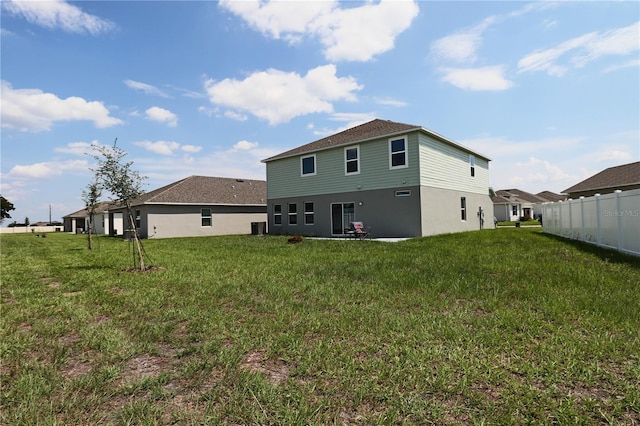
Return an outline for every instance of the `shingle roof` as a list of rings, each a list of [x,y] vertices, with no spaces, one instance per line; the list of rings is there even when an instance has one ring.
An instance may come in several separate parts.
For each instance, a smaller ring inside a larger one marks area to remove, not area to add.
[[[517,189],[509,189],[505,190],[499,190],[495,192],[495,197],[491,197],[494,204],[498,204],[511,202],[515,201],[521,203],[523,202],[528,203],[540,203],[548,201],[536,195]],[[514,197],[512,201],[512,197]]]
[[[191,176],[186,178],[149,192],[137,199],[132,201],[131,206],[145,204],[210,204],[233,205],[266,205],[266,181],[258,180],[197,176]]]
[[[567,199],[567,196],[551,192],[552,191],[543,191],[535,195],[541,198],[545,199],[545,200],[550,202],[563,201]]]
[[[372,139],[396,135],[411,131],[415,131],[419,130],[429,134],[449,144],[453,145],[477,155],[488,160],[489,158],[474,152],[446,138],[417,125],[402,123],[379,119],[375,119],[371,121],[306,144],[263,160],[265,163],[275,160],[331,148],[338,146],[361,142]]]
[[[571,193],[594,190],[614,188],[617,189],[622,189],[621,187],[640,184],[640,161],[633,163],[611,167],[604,170],[563,191],[565,193]]]
[[[96,214],[102,213],[117,205],[119,203],[112,201],[105,201],[98,203],[94,211],[95,215]],[[77,211],[62,217],[67,218],[83,218],[89,216],[88,209],[84,208]]]

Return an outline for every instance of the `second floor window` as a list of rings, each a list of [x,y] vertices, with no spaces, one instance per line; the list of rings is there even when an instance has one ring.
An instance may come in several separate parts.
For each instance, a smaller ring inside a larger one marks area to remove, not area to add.
[[[399,137],[401,138],[389,139],[389,154],[390,169],[408,167],[407,154],[407,141],[406,137]]]
[[[315,162],[316,158],[315,155],[311,156],[302,157],[301,160],[301,175],[304,176],[315,175],[316,173],[316,166]]]
[[[345,174],[349,175],[350,174],[359,174],[359,146],[345,148],[344,153],[345,151]]]
[[[474,155],[470,155],[469,157],[470,169],[470,173],[471,177],[474,177],[475,175],[475,159]]]

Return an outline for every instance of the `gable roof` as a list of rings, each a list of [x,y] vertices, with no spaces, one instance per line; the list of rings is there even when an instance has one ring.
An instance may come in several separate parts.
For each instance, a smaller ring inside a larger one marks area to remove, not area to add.
[[[543,191],[535,195],[539,196],[538,197],[543,199],[549,202],[565,201],[567,198],[567,196],[551,192],[552,191]]]
[[[104,201],[97,204],[93,214],[100,214],[119,204],[113,201]],[[83,218],[89,216],[89,213],[86,207],[75,212],[74,212],[62,217],[65,218]]]
[[[191,176],[186,178],[149,192],[132,201],[131,205],[156,204],[187,204],[210,205],[266,205],[266,181],[245,179],[198,176]]]
[[[482,158],[489,160],[489,158],[460,145],[459,144],[436,133],[417,125],[402,123],[379,119],[375,119],[371,121],[345,130],[340,132],[306,144],[263,160],[261,161],[265,163],[272,161],[302,154],[315,152],[340,146],[362,142],[383,137],[390,137],[413,131],[421,131],[437,139]]]
[[[491,197],[494,204],[517,203],[540,203],[548,201],[536,195],[517,189],[509,189],[505,190],[501,190],[495,191],[495,196]]]
[[[563,193],[571,193],[596,190],[605,189],[621,189],[625,186],[636,185],[640,185],[640,161],[632,163],[611,167],[604,170],[591,177],[586,179],[571,187],[564,190]]]

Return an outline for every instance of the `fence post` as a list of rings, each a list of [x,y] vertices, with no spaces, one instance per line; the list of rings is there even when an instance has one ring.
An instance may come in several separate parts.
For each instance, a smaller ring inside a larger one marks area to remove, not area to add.
[[[580,234],[580,239],[581,241],[585,241],[585,235],[584,224],[585,220],[584,213],[584,196],[580,196]]]
[[[569,237],[573,239],[574,239],[573,228],[572,206],[573,203],[571,202],[574,201],[570,198],[568,201],[569,225]]]
[[[615,190],[616,204],[616,214],[617,222],[616,220],[617,228],[617,238],[616,245],[618,252],[621,248],[622,234],[623,236],[622,229],[622,216],[621,211],[620,198],[621,190]]]
[[[595,194],[596,214],[596,242],[597,246],[601,246],[601,223],[600,216],[601,218],[600,205],[600,195],[602,194],[597,193]]]

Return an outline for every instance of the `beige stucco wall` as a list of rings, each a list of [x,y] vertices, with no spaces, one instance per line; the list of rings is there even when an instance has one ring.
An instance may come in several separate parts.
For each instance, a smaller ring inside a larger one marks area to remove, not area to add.
[[[267,222],[266,206],[181,206],[149,205],[141,207],[141,237],[146,238],[165,238],[245,234],[251,234],[251,222]],[[212,226],[202,227],[201,208],[210,208],[212,212]]]
[[[423,236],[476,230],[480,230],[480,219],[478,215],[479,207],[484,213],[484,228],[493,228],[493,204],[489,195],[460,191],[452,191],[444,189],[426,187],[422,186],[421,191],[421,210],[422,232]],[[467,217],[465,222],[461,218],[461,197],[465,197]]]

